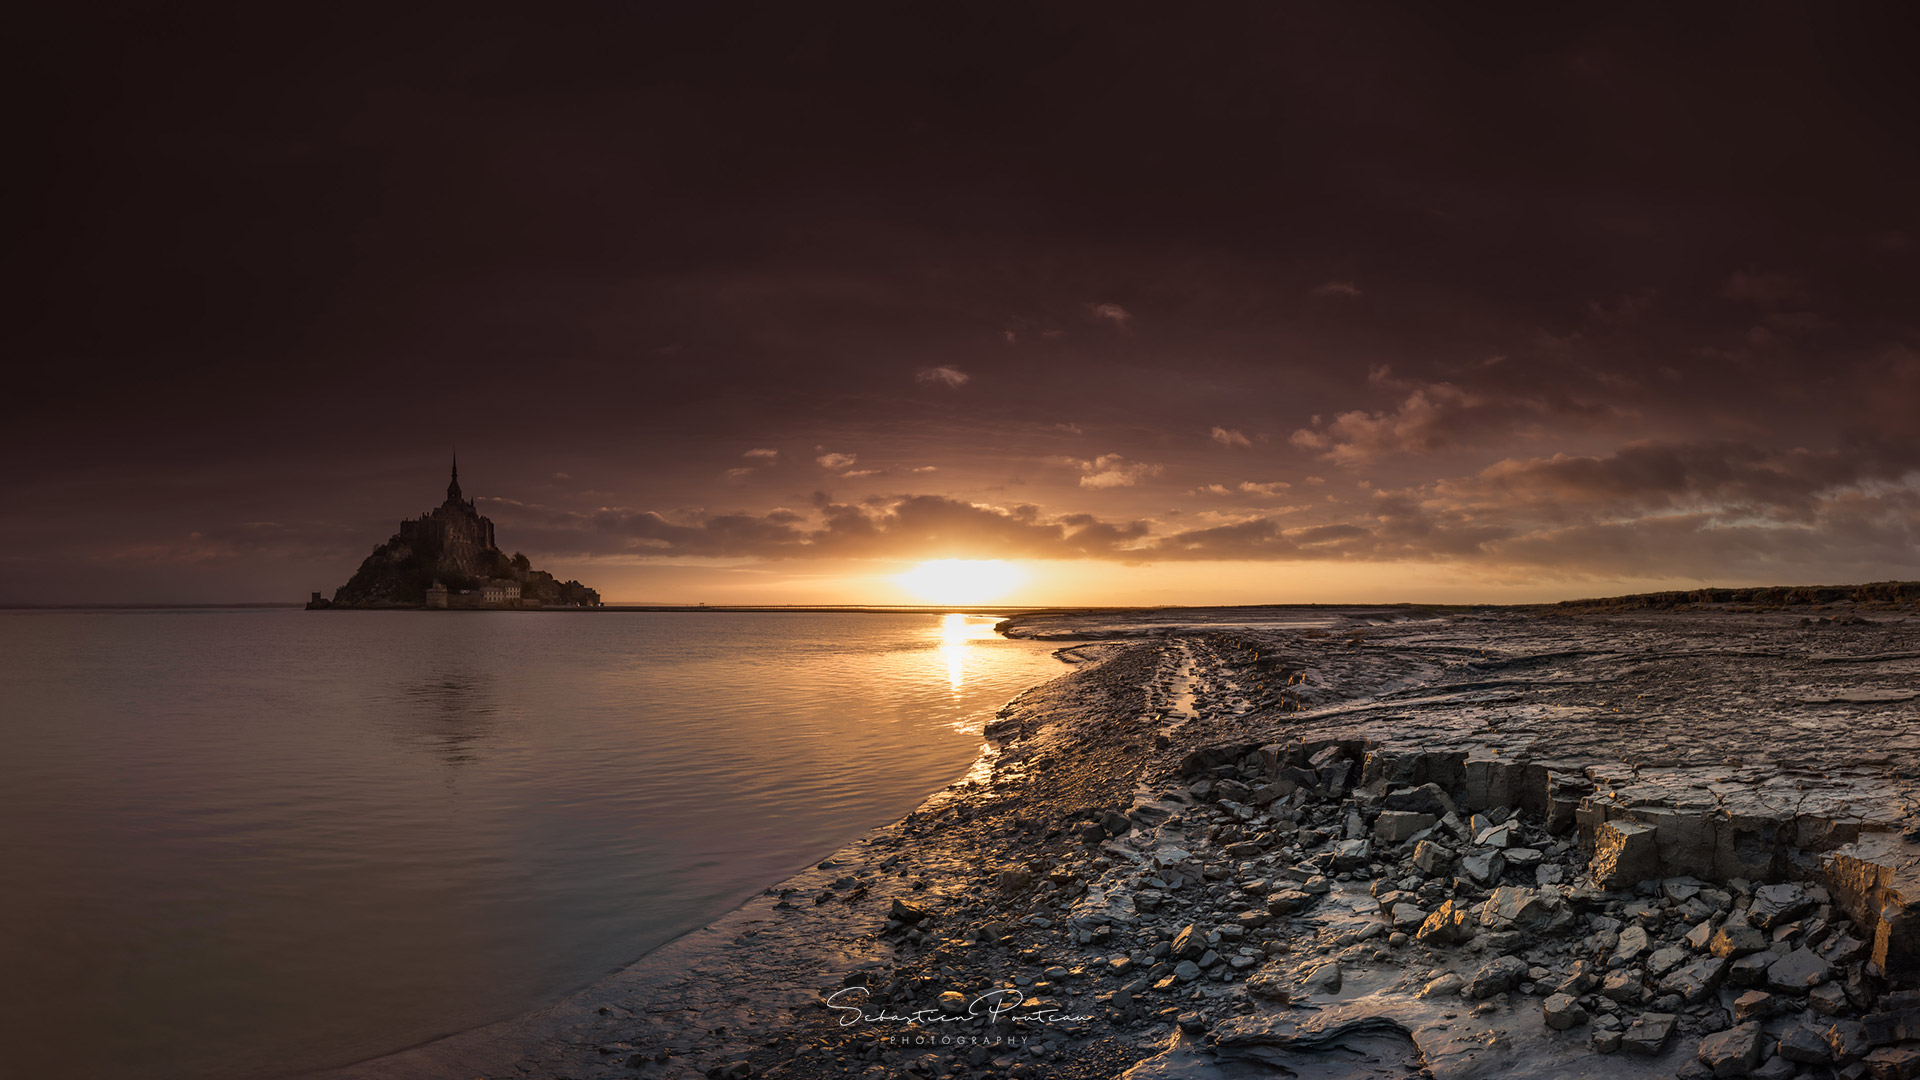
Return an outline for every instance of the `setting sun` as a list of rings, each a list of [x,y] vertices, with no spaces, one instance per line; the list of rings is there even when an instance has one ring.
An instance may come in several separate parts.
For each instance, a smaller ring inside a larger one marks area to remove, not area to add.
[[[976,560],[946,559],[925,562],[894,579],[902,588],[927,601],[938,603],[976,603],[999,598],[1022,582],[1025,576],[1019,568],[1003,560]]]

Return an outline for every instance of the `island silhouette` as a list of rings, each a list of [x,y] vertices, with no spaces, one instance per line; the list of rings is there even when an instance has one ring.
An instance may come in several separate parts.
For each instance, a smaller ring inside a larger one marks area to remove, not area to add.
[[[526,609],[600,607],[600,593],[574,580],[560,581],[549,572],[534,569],[525,554],[508,555],[497,546],[493,521],[478,512],[475,502],[462,496],[455,454],[444,503],[418,517],[401,521],[397,532],[368,554],[350,580],[328,600],[315,591],[306,607],[310,610],[338,608]]]

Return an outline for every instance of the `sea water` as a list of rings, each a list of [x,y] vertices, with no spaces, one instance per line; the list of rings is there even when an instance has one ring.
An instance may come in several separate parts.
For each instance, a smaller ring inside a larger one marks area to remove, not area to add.
[[[0,1043],[16,1076],[274,1077],[367,1058],[538,1007],[605,974],[911,807],[967,770],[995,710],[1024,688],[1064,672],[1048,645],[997,638],[992,618],[885,613],[394,612],[189,610],[0,613]]]

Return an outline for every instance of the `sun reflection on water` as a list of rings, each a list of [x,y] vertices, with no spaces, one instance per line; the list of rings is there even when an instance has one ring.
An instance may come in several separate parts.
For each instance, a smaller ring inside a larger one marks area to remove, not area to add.
[[[964,683],[967,646],[969,642],[993,639],[995,619],[955,613],[944,615],[939,628],[940,650],[947,665],[949,681],[953,691],[958,695]]]

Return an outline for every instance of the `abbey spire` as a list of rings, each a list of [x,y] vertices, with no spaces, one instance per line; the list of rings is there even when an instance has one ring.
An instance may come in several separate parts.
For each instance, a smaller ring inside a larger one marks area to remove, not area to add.
[[[458,481],[457,450],[453,457],[451,479],[447,491],[448,501],[452,503],[460,503],[462,494]]]

